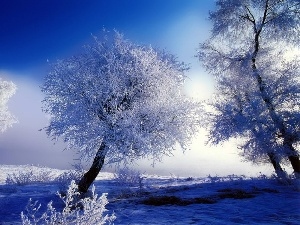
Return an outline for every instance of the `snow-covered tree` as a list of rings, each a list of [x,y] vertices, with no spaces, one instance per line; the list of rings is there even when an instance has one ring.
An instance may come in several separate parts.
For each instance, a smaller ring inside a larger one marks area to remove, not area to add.
[[[17,122],[16,118],[9,112],[7,104],[8,100],[15,94],[16,90],[16,86],[13,82],[5,81],[0,78],[0,132],[4,132],[7,128],[11,127],[12,125],[13,124]]]
[[[177,143],[185,150],[188,146],[189,142],[198,128],[199,106],[184,95],[183,86],[185,78],[184,73],[188,68],[182,63],[178,62],[174,56],[163,51],[157,50],[151,47],[136,45],[125,39],[117,31],[112,34],[106,33],[101,41],[95,38],[95,44],[86,47],[85,52],[71,58],[59,61],[54,65],[52,71],[46,76],[42,91],[45,95],[44,104],[44,111],[52,116],[49,126],[45,128],[48,135],[54,137],[63,137],[69,148],[78,148],[82,157],[92,158],[93,162],[91,168],[83,177],[79,183],[79,190],[85,193],[98,174],[104,163],[123,162],[127,163],[137,158],[150,158],[154,160],[160,160],[162,155],[170,155]]]
[[[198,54],[199,59],[210,73],[216,78],[216,96],[210,103],[207,124],[210,128],[210,141],[215,144],[233,138],[242,139],[241,148],[245,157],[255,162],[268,160],[272,163],[277,173],[282,171],[280,164],[281,159],[289,159],[295,173],[300,174],[299,148],[300,132],[300,82],[299,55],[291,56],[291,52],[298,48],[300,43],[300,0],[219,0],[215,3],[217,7],[214,12],[210,12],[210,20],[213,25],[211,36],[205,43],[201,44]]]
[[[105,208],[108,203],[107,196],[106,192],[99,196],[95,192],[95,186],[92,187],[91,195],[80,200],[77,200],[80,198],[80,194],[78,191],[78,187],[73,179],[72,180],[65,195],[63,196],[58,193],[59,198],[64,202],[64,207],[62,212],[57,211],[53,206],[53,202],[51,200],[47,205],[47,210],[43,213],[40,212],[41,204],[38,203],[38,201],[34,201],[30,198],[26,207],[26,211],[21,213],[21,219],[23,225],[58,225],[56,224],[65,225],[76,225],[80,224],[89,225],[98,225],[111,224],[116,218],[115,214],[109,215],[107,213],[107,209]]]

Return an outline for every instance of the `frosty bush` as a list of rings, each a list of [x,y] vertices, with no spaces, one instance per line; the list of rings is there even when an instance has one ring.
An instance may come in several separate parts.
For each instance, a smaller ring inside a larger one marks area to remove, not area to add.
[[[82,224],[87,225],[94,225],[111,224],[117,217],[113,214],[110,216],[104,213],[108,210],[105,207],[108,202],[107,198],[107,194],[102,194],[99,198],[95,191],[94,185],[92,189],[91,197],[82,199],[78,201],[80,193],[78,191],[78,187],[74,181],[72,181],[68,189],[66,196],[59,195],[60,199],[64,202],[65,206],[62,212],[57,212],[55,208],[52,205],[52,201],[48,203],[46,212],[42,213],[41,216],[39,210],[41,206],[37,201],[33,202],[31,198],[27,205],[26,210],[26,214],[23,212],[21,212],[22,225],[56,225],[58,224],[63,225],[78,225]]]
[[[120,186],[131,187],[139,187],[139,189],[142,189],[143,185],[143,180],[144,178],[142,173],[136,170],[130,169],[126,167],[125,168],[119,169],[115,174],[115,179]]]
[[[16,173],[8,174],[5,183],[8,185],[23,185],[36,183],[45,182],[49,182],[53,180],[53,178],[50,170],[46,170],[42,168],[32,167],[28,168],[26,168],[22,171],[18,171],[18,173]]]
[[[207,178],[207,182],[212,183],[226,182],[230,181],[228,182],[242,181],[247,179],[245,175],[237,175],[231,174],[233,175],[221,176],[216,176],[218,175],[214,176],[208,175]]]

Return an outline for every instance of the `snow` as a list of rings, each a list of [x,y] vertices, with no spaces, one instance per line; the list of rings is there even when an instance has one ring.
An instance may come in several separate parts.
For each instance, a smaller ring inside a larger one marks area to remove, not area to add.
[[[252,178],[242,176],[210,177],[201,178],[147,175],[143,176],[142,188],[121,184],[114,178],[114,174],[102,172],[95,182],[96,192],[100,195],[107,192],[109,202],[106,206],[109,214],[115,213],[117,217],[113,224],[299,224],[300,214],[300,208],[299,181],[293,180],[289,186],[273,178],[267,178],[263,176]],[[58,185],[54,182],[46,182],[23,185],[5,185],[6,174],[16,173],[29,169],[49,170],[54,177],[66,171],[42,167],[5,165],[0,165],[0,225],[15,224],[21,224],[20,212],[24,211],[29,198],[42,204],[41,211],[45,210],[48,202],[53,201],[53,206],[58,209],[62,208],[63,204],[57,195]]]

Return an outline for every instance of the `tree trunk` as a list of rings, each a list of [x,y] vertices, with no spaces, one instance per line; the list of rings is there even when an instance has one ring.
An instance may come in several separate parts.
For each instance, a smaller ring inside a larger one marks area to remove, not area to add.
[[[87,171],[81,179],[78,184],[78,188],[79,192],[84,193],[86,193],[93,182],[99,173],[104,163],[105,155],[106,155],[105,148],[105,144],[102,142],[100,147],[97,152],[93,161],[93,163],[89,170]]]
[[[300,177],[300,165],[299,154],[298,154],[296,149],[293,146],[293,138],[290,137],[286,135],[284,141],[284,145],[288,150],[288,158],[294,171],[294,174],[298,177]]]
[[[278,177],[286,176],[285,173],[280,164],[276,158],[275,154],[273,153],[269,153],[267,154],[269,158],[272,165],[273,165],[275,172],[276,173]]]
[[[295,174],[297,177],[300,177],[300,161],[298,156],[289,156],[288,158],[291,164]]]
[[[296,150],[292,147],[293,141],[292,134],[288,133],[282,118],[278,115],[277,114],[275,110],[274,105],[271,98],[268,94],[265,89],[265,84],[261,76],[258,72],[256,64],[256,57],[258,53],[259,49],[259,37],[261,30],[257,31],[255,29],[255,44],[254,51],[252,57],[252,67],[253,73],[256,78],[257,82],[261,95],[261,97],[265,104],[267,109],[270,116],[270,117],[278,129],[284,139],[284,143],[283,145],[287,147],[290,151],[290,153],[286,154],[291,164],[293,169],[296,176],[300,176],[300,164],[299,155],[298,155]]]
[[[300,164],[299,155],[297,153],[296,148],[295,150],[291,143],[288,143],[288,146],[291,150],[291,155],[288,156],[288,158],[291,164],[294,171],[294,173],[296,177],[300,177]]]

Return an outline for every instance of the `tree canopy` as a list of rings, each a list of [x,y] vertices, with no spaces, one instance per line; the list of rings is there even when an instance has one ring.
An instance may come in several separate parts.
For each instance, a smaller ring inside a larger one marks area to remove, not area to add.
[[[100,148],[108,162],[129,162],[134,159],[144,157],[159,160],[161,156],[171,154],[177,143],[184,149],[188,148],[189,142],[198,129],[199,121],[199,105],[186,96],[183,89],[185,78],[184,72],[188,69],[186,65],[178,61],[173,55],[149,46],[137,45],[127,40],[118,32],[105,33],[101,40],[95,37],[93,45],[86,46],[84,53],[59,61],[53,65],[51,72],[46,76],[42,91],[45,95],[43,110],[51,116],[50,123],[45,129],[48,135],[54,138],[61,137],[69,144],[69,148],[77,148],[83,157],[94,158]]]

